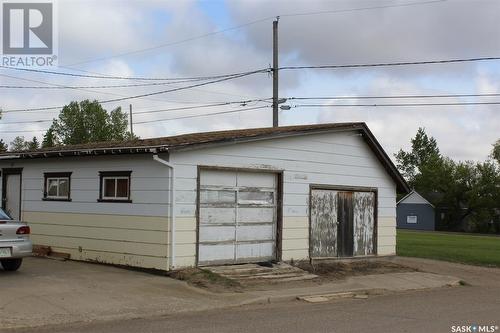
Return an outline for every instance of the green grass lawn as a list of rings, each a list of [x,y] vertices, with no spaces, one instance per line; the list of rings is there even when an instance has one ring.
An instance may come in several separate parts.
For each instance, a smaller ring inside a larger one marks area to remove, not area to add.
[[[500,267],[500,237],[477,236],[471,235],[450,234],[433,232],[424,232],[397,230],[397,254],[401,256],[426,258],[478,265]]]

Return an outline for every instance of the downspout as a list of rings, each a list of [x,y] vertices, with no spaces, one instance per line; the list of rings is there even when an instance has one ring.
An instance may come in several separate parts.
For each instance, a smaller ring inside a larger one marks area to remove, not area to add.
[[[171,196],[170,213],[171,221],[170,230],[170,248],[169,255],[170,253],[169,267],[170,271],[175,268],[175,239],[176,241],[175,234],[176,227],[175,210],[175,197],[176,193],[175,188],[175,170],[173,164],[172,164],[165,160],[160,158],[157,154],[153,154],[153,160],[165,165],[171,169]]]

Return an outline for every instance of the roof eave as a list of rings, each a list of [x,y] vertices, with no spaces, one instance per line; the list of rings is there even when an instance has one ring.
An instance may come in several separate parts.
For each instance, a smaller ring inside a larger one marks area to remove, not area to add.
[[[8,155],[0,156],[0,160],[23,159],[30,159],[50,157],[70,157],[85,156],[108,155],[134,154],[143,153],[159,153],[168,151],[168,147],[164,146],[139,146],[137,147],[121,147],[99,148],[91,148],[67,150],[51,151],[20,152],[16,155]]]
[[[396,183],[397,187],[397,191],[400,193],[408,193],[412,190],[404,178],[400,173],[397,168],[393,163],[373,134],[369,129],[367,125],[363,123],[364,138],[368,145],[370,146],[377,156],[386,170]]]

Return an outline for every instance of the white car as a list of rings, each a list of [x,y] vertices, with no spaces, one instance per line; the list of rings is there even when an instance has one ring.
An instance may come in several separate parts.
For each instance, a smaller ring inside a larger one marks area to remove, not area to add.
[[[23,258],[32,255],[32,243],[29,237],[30,233],[30,228],[27,224],[20,221],[16,221],[9,217],[7,213],[0,208],[0,263],[5,271],[16,271],[21,266]]]

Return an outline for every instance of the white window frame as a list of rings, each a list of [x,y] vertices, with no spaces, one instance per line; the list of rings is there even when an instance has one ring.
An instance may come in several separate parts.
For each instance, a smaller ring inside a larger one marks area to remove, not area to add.
[[[46,191],[45,198],[48,199],[62,199],[66,200],[70,198],[70,177],[46,177]],[[66,180],[68,184],[68,194],[64,196],[59,195],[60,188],[60,184],[61,180]],[[56,180],[57,182],[57,195],[50,195],[49,192],[49,184],[51,180]]]
[[[102,179],[103,184],[102,185],[102,199],[107,200],[129,200],[130,196],[130,177],[128,176],[103,176]],[[116,181],[120,179],[124,179],[127,180],[127,196],[123,197],[121,197],[117,196],[117,186],[118,182]],[[105,187],[106,181],[106,180],[110,180],[109,179],[115,180],[115,185],[114,192],[115,196],[111,197],[107,196],[104,195],[106,191]]]
[[[416,215],[407,215],[406,223],[409,224],[418,224],[418,216]],[[410,220],[413,221],[415,222],[410,222]]]

